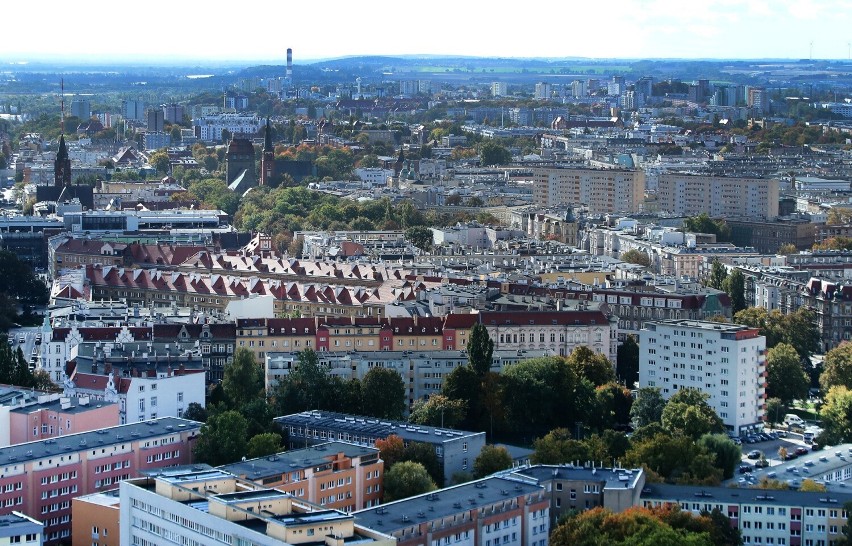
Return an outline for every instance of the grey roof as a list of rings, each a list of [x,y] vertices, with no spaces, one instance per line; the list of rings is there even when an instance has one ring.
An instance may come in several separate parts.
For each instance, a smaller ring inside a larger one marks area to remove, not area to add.
[[[16,536],[30,534],[38,534],[43,532],[44,525],[35,520],[19,515],[11,514],[0,516],[0,537],[6,538]]]
[[[564,465],[536,465],[525,468],[520,468],[513,472],[516,475],[534,478],[540,483],[552,480],[569,480],[602,483],[604,487],[617,488],[636,487],[641,471],[637,469],[603,468],[586,467],[568,464]]]
[[[49,410],[61,412],[67,414],[73,414],[82,413],[107,406],[117,405],[114,403],[100,400],[81,405],[79,402],[80,397],[70,397],[70,405],[66,408],[62,409],[62,400],[58,399],[42,403],[36,403],[25,406],[17,406],[10,409],[11,412],[23,414],[27,414],[43,410]]]
[[[752,479],[756,483],[773,472],[773,479],[800,484],[801,480],[808,479],[822,482],[822,477],[826,474],[852,467],[852,444],[844,444],[834,447],[825,447],[822,451],[810,452],[795,459],[778,463],[779,459],[777,453],[766,453],[767,459],[772,466],[765,468],[753,468],[750,474]],[[729,482],[736,482],[744,476],[739,475]],[[792,451],[795,447],[788,447],[788,451]]]
[[[380,453],[377,448],[366,447],[346,442],[332,441],[307,448],[282,452],[275,455],[237,462],[217,467],[222,471],[251,480],[255,480],[285,473],[297,469],[312,467],[330,462],[329,457],[339,453],[351,458],[356,458]]]
[[[836,506],[842,508],[845,503],[852,501],[852,494],[847,494],[811,492],[804,492],[792,490],[772,490],[719,487],[689,486],[671,485],[654,483],[645,485],[641,495],[642,500],[665,500],[714,504],[722,503],[735,504],[769,504],[783,506]]]
[[[385,533],[392,533],[397,530],[424,522],[438,519],[521,496],[545,491],[542,486],[504,477],[490,477],[381,505],[377,507],[355,512],[356,522],[361,525]]]
[[[325,411],[314,410],[278,417],[274,421],[284,426],[309,426],[313,428],[353,433],[378,438],[383,438],[395,434],[405,440],[439,444],[465,437],[485,434],[481,432],[472,432],[420,425],[415,425],[402,421],[381,420],[375,418]]]
[[[61,455],[92,448],[102,448],[106,446],[160,436],[180,431],[196,431],[201,428],[201,423],[175,417],[164,417],[137,423],[121,425],[93,431],[62,436],[46,440],[30,442],[0,448],[0,465],[17,464],[41,459],[52,456]]]

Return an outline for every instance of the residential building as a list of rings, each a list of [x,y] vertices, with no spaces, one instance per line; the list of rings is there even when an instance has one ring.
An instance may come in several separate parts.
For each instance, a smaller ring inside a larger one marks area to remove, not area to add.
[[[63,436],[45,441],[32,442],[0,448],[0,457],[4,470],[0,480],[0,515],[9,515],[14,509],[45,523],[45,544],[57,544],[71,537],[71,500],[76,497],[111,488],[118,481],[137,476],[144,470],[179,464],[189,464],[192,460],[192,449],[201,424],[197,422],[174,418],[162,418],[146,422],[105,428],[94,431]]]
[[[641,209],[645,188],[644,172],[640,170],[543,167],[533,169],[534,199],[535,204],[544,207],[576,207],[585,204],[591,214],[603,214],[621,212],[637,212]]]
[[[297,499],[288,493],[263,487],[248,481],[241,480],[221,470],[201,467],[192,467],[159,471],[138,479],[123,481],[120,486],[120,521],[122,544],[157,545],[166,543],[198,545],[216,543],[239,545],[273,546],[282,544],[339,546],[355,543],[365,546],[394,546],[395,538],[356,522],[354,516]]]
[[[6,430],[9,434],[8,442],[4,442],[0,436],[0,447],[34,441],[45,440],[76,433],[91,431],[120,424],[118,404],[104,401],[90,401],[88,396],[69,397],[55,394],[42,394],[33,402],[0,409],[0,430]]]
[[[602,507],[617,513],[639,504],[639,498],[647,479],[643,469],[603,468],[597,461],[577,461],[573,464],[553,465],[534,465],[515,470],[512,474],[527,479],[533,479],[546,490],[546,496],[550,502],[549,510],[551,526],[555,526],[562,514]]]
[[[772,178],[757,178],[724,176],[686,172],[666,172],[659,174],[657,196],[660,209],[670,214],[691,216],[706,213],[713,218],[747,218],[755,220],[771,220],[778,216],[779,196],[779,180]]]
[[[147,110],[147,132],[163,133],[164,127],[164,113],[163,109],[151,108]]]
[[[74,498],[71,502],[72,518],[71,544],[90,544],[94,546],[120,546],[119,508],[120,504],[119,489],[111,490],[89,494]]]
[[[383,490],[384,463],[380,458],[378,449],[340,441],[330,441],[313,446],[221,466],[220,469],[241,479],[288,493],[298,498],[326,508],[350,512],[379,505]]]
[[[507,88],[507,82],[493,82],[491,88],[492,96],[497,97],[502,97],[508,95]]]
[[[829,546],[842,537],[844,528],[849,520],[845,505],[852,500],[852,495],[845,493],[825,493],[784,490],[773,490],[673,485],[649,483],[641,493],[641,506],[650,508],[674,505],[686,512],[696,515],[716,509],[731,519],[731,523],[741,531],[743,544],[805,546]]]
[[[505,545],[510,546],[547,546],[550,529],[549,500],[544,487],[521,480],[499,475],[482,479],[395,501],[354,514],[358,523],[391,535],[396,539],[399,546],[412,546],[446,544],[465,546]]]
[[[5,546],[13,544],[23,546],[41,546],[44,542],[44,525],[39,521],[20,512],[14,511],[7,515],[0,516],[0,545]]]
[[[708,403],[719,416],[726,427],[737,435],[763,427],[765,411],[766,392],[766,339],[755,329],[740,325],[688,320],[671,320],[656,322],[647,322],[639,334],[640,355],[639,360],[639,386],[644,387],[658,387],[663,397],[668,400],[681,389],[693,388],[709,395]]]
[[[128,120],[140,121],[145,119],[146,105],[144,101],[138,100],[122,100],[121,115]]]
[[[377,439],[385,439],[392,435],[397,435],[407,444],[411,442],[427,443],[433,446],[437,457],[442,466],[446,484],[451,482],[453,474],[460,472],[470,472],[474,461],[485,444],[485,432],[472,432],[417,425],[412,425],[406,422],[383,420],[326,411],[308,411],[275,418],[275,422],[288,432],[291,447],[321,443],[331,440],[351,442],[359,445],[373,447]]]
[[[753,247],[759,252],[765,254],[776,254],[782,245],[792,244],[799,250],[810,250],[816,241],[817,231],[821,230],[823,226],[813,222],[808,218],[795,217],[791,218],[780,217],[769,221],[758,221],[750,219],[727,219],[726,223],[731,229],[731,241],[739,247]]]

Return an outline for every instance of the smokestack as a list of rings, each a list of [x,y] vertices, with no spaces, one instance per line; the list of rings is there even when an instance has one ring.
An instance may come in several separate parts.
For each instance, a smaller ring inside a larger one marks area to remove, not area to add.
[[[287,62],[286,77],[288,80],[292,80],[292,49],[288,47],[287,52]]]

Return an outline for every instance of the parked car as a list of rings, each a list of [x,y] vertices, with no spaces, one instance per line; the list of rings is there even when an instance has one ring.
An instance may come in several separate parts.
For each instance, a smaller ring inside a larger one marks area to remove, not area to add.
[[[743,474],[751,472],[755,468],[751,465],[746,463],[744,463],[739,466],[739,474]]]
[[[747,454],[747,458],[752,459],[759,459],[762,455],[761,451],[757,450],[752,450]]]
[[[798,455],[803,455],[808,453],[808,449],[804,447],[797,447],[795,450],[795,454]]]

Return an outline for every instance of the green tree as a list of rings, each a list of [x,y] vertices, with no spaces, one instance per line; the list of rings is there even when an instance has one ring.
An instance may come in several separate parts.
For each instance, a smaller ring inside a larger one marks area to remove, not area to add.
[[[395,434],[391,434],[387,438],[381,439],[376,439],[375,446],[380,452],[380,457],[384,462],[386,472],[397,463],[405,460],[405,444],[401,437]]]
[[[253,436],[248,442],[247,447],[247,458],[256,458],[279,453],[282,449],[282,438],[280,434],[274,433],[264,433]]]
[[[723,284],[728,275],[724,265],[720,262],[718,258],[714,258],[711,263],[711,270],[706,282],[707,286],[719,290],[723,290]]]
[[[159,172],[163,174],[168,173],[170,166],[170,162],[168,154],[164,151],[157,151],[152,154],[149,158],[149,164],[153,167]]]
[[[651,262],[649,257],[647,254],[636,249],[631,249],[627,251],[620,254],[621,261],[632,264],[640,265],[645,267],[649,267]]]
[[[736,313],[746,308],[745,297],[745,279],[743,274],[740,269],[736,268],[725,278],[722,285],[722,289],[728,294],[731,299],[731,304],[732,312]]]
[[[415,246],[423,251],[427,251],[431,250],[433,239],[432,231],[428,228],[423,226],[413,226],[405,230],[405,238]]]
[[[624,457],[624,463],[629,468],[635,468],[643,465],[667,481],[685,483],[715,485],[719,483],[723,474],[722,469],[715,467],[715,455],[708,452],[706,448],[694,442],[691,438],[681,435],[658,434],[651,437],[639,440],[633,439],[630,447]]]
[[[828,392],[831,387],[836,386],[843,386],[852,390],[852,343],[844,342],[826,353],[824,361],[823,371],[819,378],[820,386],[823,392]]]
[[[273,396],[276,411],[279,415],[283,415],[316,409],[325,410],[339,410],[338,404],[342,398],[340,391],[342,383],[334,381],[330,376],[327,368],[320,365],[317,353],[311,349],[306,349],[298,354],[296,369],[280,380],[274,389]]]
[[[713,409],[707,402],[709,395],[693,388],[685,388],[677,391],[667,402],[662,412],[661,421],[664,428],[674,433],[682,434],[693,439],[697,439],[704,434],[723,431],[724,427],[721,420]]]
[[[494,140],[485,141],[479,148],[480,162],[481,165],[486,166],[505,165],[511,162],[512,159],[510,151]]]
[[[423,465],[415,462],[405,461],[396,464],[384,474],[384,495],[383,499],[385,503],[400,499],[409,497],[436,490],[436,485]]]
[[[255,399],[263,396],[264,381],[262,368],[256,361],[253,353],[245,347],[239,347],[234,353],[233,361],[225,366],[222,384],[225,394],[232,407],[237,408]]]
[[[477,375],[472,366],[468,365],[459,366],[452,370],[446,377],[443,384],[441,393],[449,399],[464,404],[467,409],[466,414],[460,425],[467,430],[473,430],[479,426],[482,413],[482,407],[481,378]]]
[[[373,367],[364,377],[362,381],[362,411],[366,415],[384,419],[391,419],[396,420],[401,419],[406,408],[407,395],[404,382],[398,372],[384,367]]]
[[[827,392],[824,403],[819,412],[824,430],[818,441],[823,445],[835,445],[852,441],[852,390],[842,385],[832,386]]]
[[[567,364],[577,375],[580,378],[589,380],[596,387],[615,381],[615,372],[611,363],[606,356],[601,353],[595,353],[592,349],[587,346],[582,345],[576,347],[567,358]]]
[[[475,478],[482,478],[504,469],[511,468],[513,463],[512,458],[508,451],[505,447],[488,444],[484,446],[474,461],[473,466]]]
[[[475,323],[472,329],[467,346],[467,352],[469,359],[469,363],[478,376],[483,377],[491,368],[493,355],[494,345],[485,326],[480,323]]]
[[[247,424],[245,419],[238,411],[226,411],[210,416],[201,428],[199,436],[195,446],[195,457],[197,462],[206,463],[212,466],[218,466],[235,462],[241,459],[247,452],[246,430]]]
[[[208,414],[207,410],[200,404],[196,402],[191,402],[187,407],[182,416],[183,418],[200,422],[204,422],[207,420]]]
[[[571,432],[564,428],[558,428],[551,431],[542,437],[535,440],[533,446],[535,452],[531,458],[533,463],[538,464],[562,464],[574,461],[586,461],[590,459],[587,447],[580,441],[572,438]]]
[[[415,402],[409,417],[409,421],[416,424],[440,427],[454,428],[460,424],[464,419],[466,414],[466,402],[463,400],[453,400],[442,394],[434,394],[426,400],[420,399]]]
[[[635,337],[631,334],[626,337],[625,341],[618,346],[616,360],[616,371],[619,381],[623,382],[627,388],[632,389],[635,383],[638,379],[639,367],[639,346]]]
[[[561,357],[542,357],[522,361],[505,367],[501,376],[505,393],[512,393],[503,402],[509,424],[515,430],[534,434],[544,432],[560,426],[572,424],[577,417],[577,405],[580,400],[574,395],[580,379]],[[589,405],[594,405],[590,399]]]
[[[785,405],[777,398],[767,398],[766,419],[767,423],[771,426],[781,422],[785,413]]]
[[[433,445],[428,443],[413,441],[408,443],[405,447],[403,455],[403,461],[415,462],[420,464],[426,469],[433,481],[437,484],[442,484],[444,480],[443,465],[437,456]]]
[[[702,213],[696,216],[686,218],[683,223],[683,227],[684,231],[692,233],[702,233],[715,234],[718,242],[730,241],[731,233],[730,228],[724,220],[712,220],[707,213]]]
[[[742,458],[742,453],[740,447],[733,442],[726,434],[705,434],[697,441],[698,445],[702,446],[710,453],[714,455],[716,467],[721,469],[723,473],[723,479],[728,479],[732,478],[737,467],[740,463]]]
[[[786,343],[780,343],[768,351],[766,360],[767,378],[767,390],[769,396],[780,399],[783,404],[788,405],[797,399],[802,399],[807,396],[810,383],[809,379],[802,367],[800,357],[793,346]]]
[[[636,399],[631,408],[630,413],[635,428],[643,427],[653,423],[661,423],[662,415],[666,402],[662,395],[659,387],[643,387],[639,389]]]
[[[561,520],[558,526],[552,531],[549,542],[550,546],[590,546],[603,545],[626,546],[630,545],[691,546],[714,546],[708,531],[697,532],[682,528],[677,529],[666,523],[651,510],[636,507],[614,514],[608,509],[599,507],[570,514]]]
[[[616,383],[609,383],[595,388],[595,410],[592,415],[593,419],[590,424],[601,431],[613,428],[617,425],[627,425],[630,420],[630,411],[633,400],[630,390]]]

